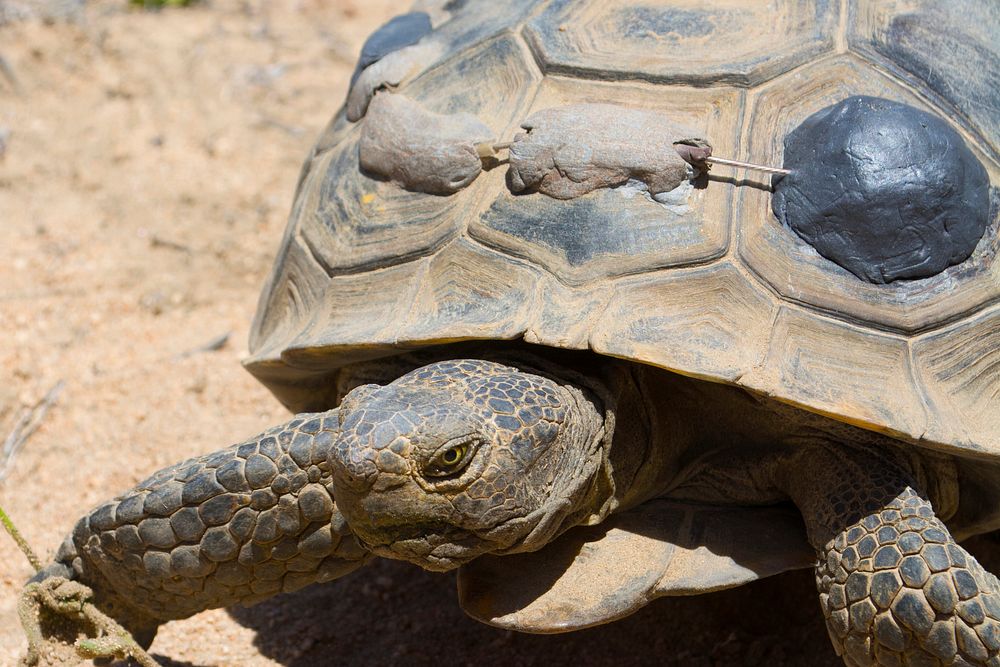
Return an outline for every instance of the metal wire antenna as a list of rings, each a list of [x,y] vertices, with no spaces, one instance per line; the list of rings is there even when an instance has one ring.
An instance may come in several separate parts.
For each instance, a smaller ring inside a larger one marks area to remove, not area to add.
[[[789,170],[775,167],[766,166],[740,161],[710,156],[703,159],[706,164],[715,164],[764,172],[767,173],[782,175],[787,175],[793,173]]]
[[[710,165],[719,165],[758,171],[778,175],[788,175],[792,173],[790,170],[723,158],[716,157],[709,155],[698,154],[697,149],[693,151],[687,151],[682,153],[683,158],[693,164],[704,163]],[[483,142],[475,146],[479,155],[484,158],[493,156],[503,150],[509,150],[513,141],[497,142]]]

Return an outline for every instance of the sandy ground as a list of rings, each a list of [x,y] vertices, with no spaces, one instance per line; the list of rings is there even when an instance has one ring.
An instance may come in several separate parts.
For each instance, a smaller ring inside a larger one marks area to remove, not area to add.
[[[48,556],[81,512],[165,465],[233,443],[287,417],[275,400],[240,367],[250,320],[284,225],[300,163],[318,132],[343,99],[355,57],[365,36],[404,5],[388,0],[216,0],[195,8],[157,12],[128,11],[125,0],[92,1],[78,23],[19,22],[0,27],[0,53],[15,78],[0,76],[0,438],[20,414],[60,380],[66,384],[57,402],[0,482],[0,500],[38,551]],[[560,637],[533,637],[495,630],[466,619],[455,603],[453,578],[394,563],[381,563],[339,582],[279,598],[252,609],[216,610],[164,627],[151,650],[167,666],[379,664],[528,665],[536,664],[835,665],[808,572],[790,574],[733,591],[693,598],[658,601],[634,617],[610,626]],[[9,539],[0,536],[0,664],[13,665],[24,645],[13,607],[30,568]],[[228,342],[216,351],[200,349],[228,333]]]

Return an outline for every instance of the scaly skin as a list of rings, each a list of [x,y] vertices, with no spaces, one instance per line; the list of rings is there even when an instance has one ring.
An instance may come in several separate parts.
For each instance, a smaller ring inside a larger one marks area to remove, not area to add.
[[[818,557],[817,582],[833,645],[848,665],[1000,665],[1000,584],[955,542],[922,488],[942,489],[916,460],[889,438],[789,411],[776,411],[738,391],[680,379],[658,380],[653,369],[639,382],[632,372],[583,375],[526,358],[515,367],[484,360],[453,360],[424,365],[384,386],[363,385],[348,393],[338,411],[300,417],[240,446],[170,467],[82,519],[46,575],[67,574],[94,587],[106,610],[148,641],[159,622],[234,602],[251,603],[278,592],[334,578],[359,567],[372,554],[408,560],[430,570],[449,570],[485,553],[503,554],[538,549],[572,526],[598,523],[619,506],[669,492],[712,503],[766,504],[790,499],[799,507]],[[615,425],[615,412],[643,423]]]
[[[334,502],[327,457],[339,431],[338,412],[299,415],[292,421],[233,447],[168,467],[80,519],[52,563],[40,576],[66,576],[93,587],[98,605],[136,634],[141,643],[148,644],[162,621],[184,618],[205,609],[241,603],[251,604],[277,593],[294,590],[314,582],[329,581],[356,569],[370,557],[350,533]]]
[[[938,519],[901,455],[836,445],[814,445],[795,458],[786,474],[791,495],[803,513],[811,540],[818,553],[816,576],[822,608],[835,649],[848,666],[888,665],[1000,665],[1000,583],[954,540],[944,523]]]
[[[483,553],[507,553],[540,548],[559,533],[601,510],[601,501],[596,501],[594,483],[603,471],[601,415],[586,391],[538,374],[483,360],[444,361],[415,370],[384,387],[369,385],[356,388],[341,403],[342,433],[330,456],[338,504],[356,535],[377,555],[407,560],[430,570],[449,570]],[[450,467],[445,462],[444,453],[463,448],[463,457]]]

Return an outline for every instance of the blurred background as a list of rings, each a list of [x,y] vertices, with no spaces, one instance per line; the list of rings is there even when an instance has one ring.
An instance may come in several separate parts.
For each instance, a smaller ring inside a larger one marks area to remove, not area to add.
[[[80,513],[166,465],[240,441],[287,417],[277,402],[241,368],[249,324],[280,238],[301,163],[319,132],[341,103],[364,37],[410,4],[402,0],[237,0],[137,2],[123,0],[0,0],[0,443],[0,501],[41,556],[49,557]],[[216,610],[163,627],[151,650],[162,665],[189,666],[438,664],[461,665],[839,665],[826,636],[810,572],[797,572],[718,594],[658,601],[628,620],[571,635],[538,638],[493,629],[466,618],[456,604],[453,575],[429,574],[405,564],[379,563],[343,580],[280,597],[251,609]],[[10,539],[0,535],[0,665],[14,665],[24,645],[14,606],[31,568]]]

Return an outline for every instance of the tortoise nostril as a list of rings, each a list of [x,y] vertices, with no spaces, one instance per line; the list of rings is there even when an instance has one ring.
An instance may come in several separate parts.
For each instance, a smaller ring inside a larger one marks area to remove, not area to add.
[[[373,483],[378,472],[378,469],[371,457],[359,452],[341,439],[330,451],[327,461],[336,483],[342,484],[357,492],[363,492],[370,488]]]
[[[373,474],[367,475],[359,467],[333,465],[333,471],[334,487],[346,487],[355,493],[363,493],[369,490],[373,484],[375,477]]]

